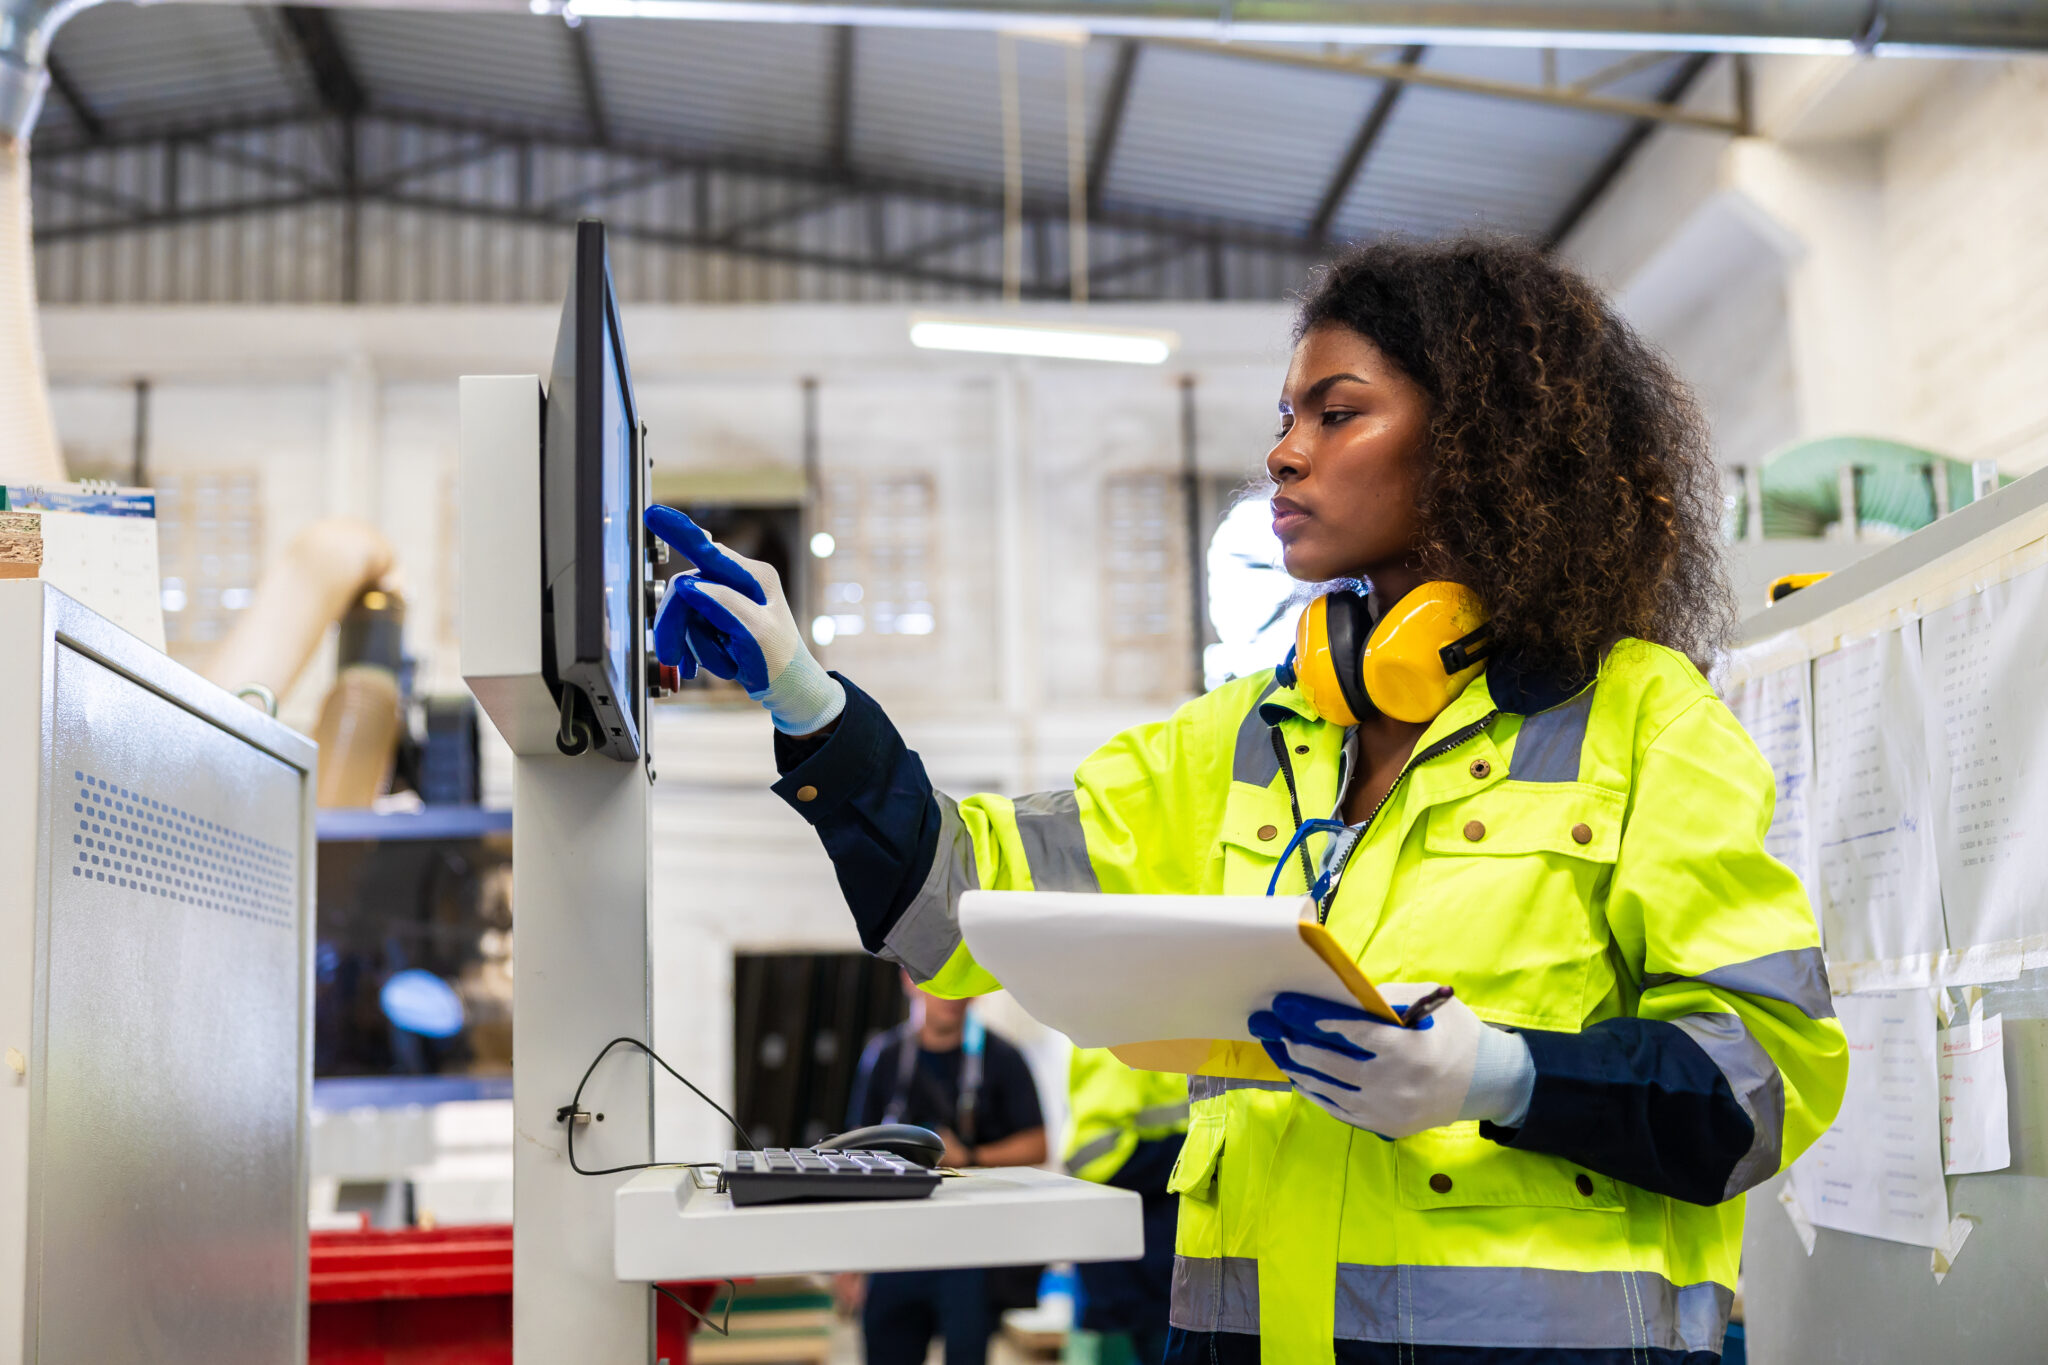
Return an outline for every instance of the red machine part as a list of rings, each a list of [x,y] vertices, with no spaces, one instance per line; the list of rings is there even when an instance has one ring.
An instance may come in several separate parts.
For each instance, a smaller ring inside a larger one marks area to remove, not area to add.
[[[311,1306],[309,1365],[510,1365],[512,1358],[512,1228],[508,1225],[390,1231],[318,1232],[312,1234],[309,1291]],[[681,1365],[688,1361],[688,1340],[699,1324],[664,1296],[657,1299],[657,1357]],[[717,1296],[720,1284],[692,1282],[664,1286],[703,1312]]]

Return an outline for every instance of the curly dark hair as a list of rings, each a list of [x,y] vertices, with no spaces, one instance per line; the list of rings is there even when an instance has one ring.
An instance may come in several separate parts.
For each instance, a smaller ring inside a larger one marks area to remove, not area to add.
[[[1319,271],[1302,301],[1295,336],[1336,323],[1368,338],[1433,399],[1429,460],[1421,482],[1422,560],[1427,573],[1472,587],[1492,611],[1500,653],[1527,669],[1589,677],[1608,645],[1628,635],[1681,650],[1704,669],[1730,633],[1736,613],[1721,565],[1718,475],[1704,420],[1687,387],[1585,278],[1524,242],[1466,235],[1441,241],[1380,240],[1355,247]]]

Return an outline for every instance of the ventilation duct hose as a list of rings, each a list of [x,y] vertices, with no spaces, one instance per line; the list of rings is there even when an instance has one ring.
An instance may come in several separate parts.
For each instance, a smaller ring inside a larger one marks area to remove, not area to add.
[[[38,318],[29,188],[29,160],[24,142],[0,139],[0,483],[61,483],[67,474],[51,411]]]
[[[30,194],[29,140],[50,80],[47,64],[50,42],[61,23],[95,0],[0,0],[0,483],[46,483],[62,481],[67,474],[52,415],[38,319]]]

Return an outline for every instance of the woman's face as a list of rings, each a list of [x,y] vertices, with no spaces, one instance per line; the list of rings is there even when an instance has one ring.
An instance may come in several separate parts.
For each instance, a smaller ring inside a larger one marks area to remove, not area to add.
[[[1282,543],[1287,573],[1308,582],[1352,577],[1369,578],[1382,593],[1397,597],[1421,580],[1416,561],[1421,531],[1417,502],[1430,419],[1429,396],[1365,337],[1343,326],[1327,323],[1308,332],[1295,348],[1279,404],[1281,430],[1265,464],[1278,489],[1272,501],[1274,532]]]

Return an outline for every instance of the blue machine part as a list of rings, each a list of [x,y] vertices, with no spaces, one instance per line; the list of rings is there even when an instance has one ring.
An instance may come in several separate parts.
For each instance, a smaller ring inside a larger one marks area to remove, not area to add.
[[[441,977],[422,969],[408,969],[396,973],[387,980],[380,993],[380,1004],[384,1014],[397,1028],[427,1037],[441,1039],[452,1037],[462,1029],[465,1019],[463,1004],[454,989]]]

